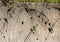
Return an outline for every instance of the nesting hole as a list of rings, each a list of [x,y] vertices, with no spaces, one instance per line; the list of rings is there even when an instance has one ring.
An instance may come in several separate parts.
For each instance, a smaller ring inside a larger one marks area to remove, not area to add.
[[[37,17],[40,18],[40,15]]]
[[[49,26],[51,26],[51,23],[49,23]]]
[[[5,38],[5,36],[2,37]]]
[[[38,40],[38,39],[39,38],[35,39]]]
[[[45,21],[45,26],[47,23],[47,21]]]
[[[23,20],[22,23],[23,24],[24,24]]]

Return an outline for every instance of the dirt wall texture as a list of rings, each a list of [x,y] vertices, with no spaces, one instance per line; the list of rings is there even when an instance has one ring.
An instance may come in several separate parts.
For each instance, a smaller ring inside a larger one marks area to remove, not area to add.
[[[0,2],[0,42],[60,42],[60,4],[46,3],[21,3],[23,2],[17,3],[7,4],[6,6]]]

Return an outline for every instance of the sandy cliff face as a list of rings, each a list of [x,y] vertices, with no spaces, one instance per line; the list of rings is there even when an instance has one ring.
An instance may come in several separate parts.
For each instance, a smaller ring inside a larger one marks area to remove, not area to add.
[[[22,2],[18,3],[13,3],[12,5],[8,4],[6,5],[8,6],[4,6],[0,1],[0,42],[60,42],[60,4],[56,4],[46,3],[42,4],[44,3],[20,3]]]

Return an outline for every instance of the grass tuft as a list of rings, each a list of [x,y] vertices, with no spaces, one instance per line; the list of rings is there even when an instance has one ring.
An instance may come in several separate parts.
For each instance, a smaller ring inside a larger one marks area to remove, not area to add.
[[[33,2],[44,3],[60,3],[60,0],[14,0],[12,1],[19,2]]]

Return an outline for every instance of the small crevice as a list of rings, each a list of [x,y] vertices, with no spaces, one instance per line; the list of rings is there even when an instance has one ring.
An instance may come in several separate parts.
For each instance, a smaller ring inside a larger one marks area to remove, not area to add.
[[[31,16],[30,19],[33,19]]]
[[[0,20],[1,22],[1,18]]]
[[[8,21],[5,17],[4,19],[7,24],[8,22]]]
[[[34,10],[36,9],[31,9],[25,8],[26,12],[36,11]]]
[[[54,7],[54,8],[59,10],[60,12],[60,8],[56,7]]]
[[[42,20],[43,22],[43,17]]]
[[[9,7],[7,11],[8,12],[10,12],[11,11],[13,7]]]
[[[35,9],[28,9],[31,11],[35,11]]]
[[[47,40],[47,38],[44,39]]]
[[[7,30],[4,31],[7,32]]]
[[[28,12],[28,8],[25,8],[26,12]]]
[[[34,29],[30,28],[30,31],[33,32],[33,30]]]

